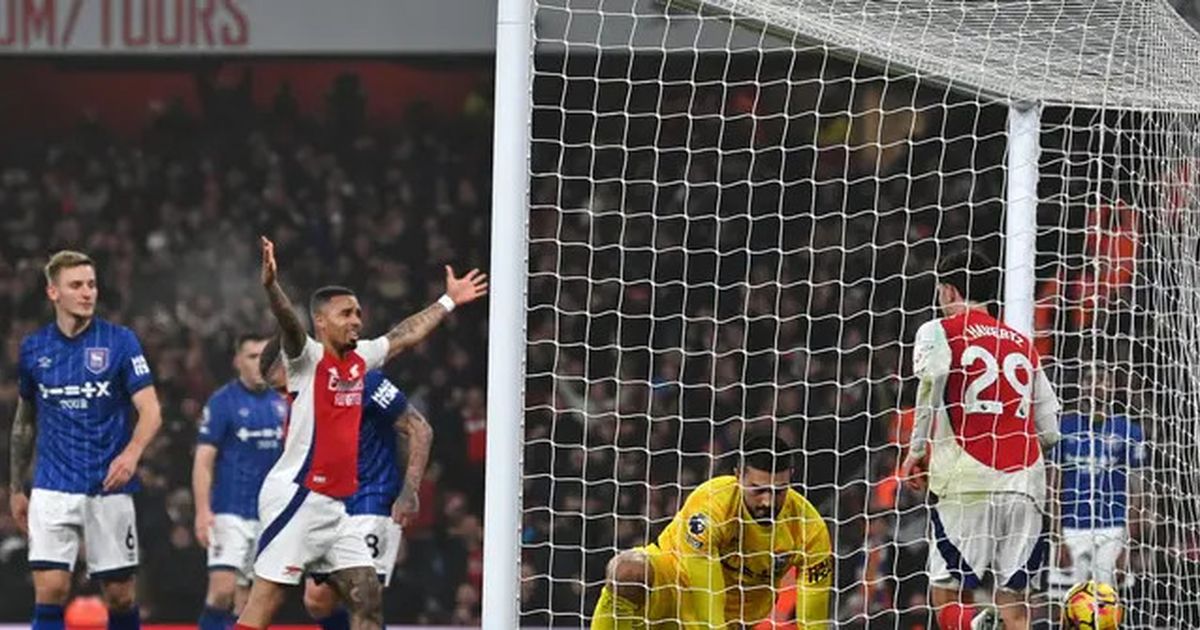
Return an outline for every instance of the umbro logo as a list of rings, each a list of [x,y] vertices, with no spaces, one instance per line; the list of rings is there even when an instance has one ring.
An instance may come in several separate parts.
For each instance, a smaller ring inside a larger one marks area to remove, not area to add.
[[[38,358],[36,362],[38,367],[41,369],[48,369],[52,364],[52,359],[47,356],[43,356]]]

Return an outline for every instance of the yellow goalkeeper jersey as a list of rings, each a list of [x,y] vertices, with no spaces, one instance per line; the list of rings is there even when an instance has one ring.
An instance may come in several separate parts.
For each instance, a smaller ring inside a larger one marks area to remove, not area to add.
[[[746,510],[737,477],[720,475],[698,487],[690,494],[683,507],[658,538],[657,547],[665,554],[681,560],[703,556],[719,562],[723,579],[716,582],[724,589],[724,617],[727,622],[753,623],[769,615],[774,604],[777,586],[793,566],[797,568],[797,619],[804,629],[827,627],[828,619],[828,598],[833,576],[833,562],[829,531],[818,511],[797,491],[789,489],[783,506],[771,523],[760,523]],[[707,583],[694,573],[700,564],[681,562],[683,586]]]

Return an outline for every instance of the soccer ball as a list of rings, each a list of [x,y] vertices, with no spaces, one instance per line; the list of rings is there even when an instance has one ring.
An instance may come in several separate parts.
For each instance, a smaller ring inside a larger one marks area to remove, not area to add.
[[[1118,630],[1123,612],[1119,604],[1115,589],[1108,584],[1089,581],[1073,586],[1064,598],[1061,626],[1065,630]]]

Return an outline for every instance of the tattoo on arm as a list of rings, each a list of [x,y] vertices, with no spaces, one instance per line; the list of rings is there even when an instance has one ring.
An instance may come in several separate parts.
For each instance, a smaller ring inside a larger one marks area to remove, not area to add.
[[[29,474],[34,452],[34,443],[37,431],[35,405],[18,396],[17,406],[11,432],[10,447],[10,487],[15,492],[24,492],[24,486]]]
[[[419,312],[407,318],[398,324],[387,333],[389,344],[388,357],[394,356],[414,346],[423,340],[438,326],[448,313],[443,306],[435,302]]]
[[[282,347],[286,356],[294,358],[299,356],[304,347],[306,335],[304,326],[286,294],[277,282],[273,282],[266,287],[271,310],[278,322],[282,332]]]
[[[338,592],[351,614],[351,630],[379,629],[382,623],[382,588],[373,567],[355,567],[335,572],[330,576],[330,582]]]
[[[425,417],[411,405],[397,422],[397,454],[404,453],[403,442],[407,435],[407,449],[405,473],[405,488],[411,488],[414,492],[418,490],[428,463],[433,435],[433,431]]]

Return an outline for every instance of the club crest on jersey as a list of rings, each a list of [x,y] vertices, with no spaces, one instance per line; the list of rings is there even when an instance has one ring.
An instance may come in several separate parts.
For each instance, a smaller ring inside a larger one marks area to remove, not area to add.
[[[85,349],[85,368],[89,371],[95,374],[99,374],[105,371],[109,366],[109,348],[91,347]]]

